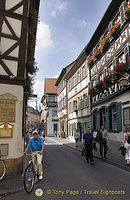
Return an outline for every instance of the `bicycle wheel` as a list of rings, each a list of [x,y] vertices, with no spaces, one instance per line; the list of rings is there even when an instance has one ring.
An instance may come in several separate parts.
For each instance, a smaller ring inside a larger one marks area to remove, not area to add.
[[[5,161],[0,160],[0,179],[1,181],[4,176],[6,172],[6,166],[4,162]]]
[[[35,175],[34,177],[34,173],[32,165],[30,165],[25,169],[24,176],[24,187],[26,192],[29,193],[33,190]]]

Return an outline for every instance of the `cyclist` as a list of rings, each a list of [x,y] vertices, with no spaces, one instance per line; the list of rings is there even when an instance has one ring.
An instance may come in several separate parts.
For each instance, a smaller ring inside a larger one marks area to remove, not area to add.
[[[39,180],[43,179],[43,171],[42,162],[43,154],[44,146],[44,142],[42,138],[38,136],[38,133],[35,129],[33,132],[33,137],[29,142],[26,149],[25,149],[24,153],[25,155],[28,150],[29,150],[30,146],[32,150],[32,161],[34,165],[35,162],[37,157],[37,159],[39,170]]]

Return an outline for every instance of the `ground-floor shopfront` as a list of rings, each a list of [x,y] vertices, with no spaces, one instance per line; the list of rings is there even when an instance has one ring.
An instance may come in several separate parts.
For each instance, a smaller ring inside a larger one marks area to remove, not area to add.
[[[118,141],[122,141],[123,137],[124,128],[127,127],[129,127],[130,129],[130,85],[127,86],[127,87],[120,90],[121,91],[113,92],[113,95],[111,95],[106,98],[101,100],[97,98],[97,102],[93,103],[92,107],[91,118],[91,127],[93,131],[94,136],[96,136],[97,131],[99,130],[101,125],[104,125],[110,134],[110,139],[113,140]],[[92,102],[94,102],[94,99],[92,99]]]
[[[86,131],[89,126],[90,128],[90,116],[84,116],[86,117],[81,117],[73,119],[68,121],[68,128],[69,138],[70,140],[74,140],[74,134],[76,128],[80,134],[80,142],[83,138],[83,135]]]

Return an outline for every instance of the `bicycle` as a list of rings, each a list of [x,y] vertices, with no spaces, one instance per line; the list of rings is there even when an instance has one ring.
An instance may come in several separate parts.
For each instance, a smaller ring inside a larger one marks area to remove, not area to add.
[[[26,168],[24,172],[24,188],[27,193],[30,193],[33,189],[35,183],[39,181],[39,177],[38,166],[37,159],[34,167],[33,163],[31,158],[28,162],[29,164]],[[25,155],[29,155],[29,156],[33,154],[27,154]]]
[[[6,166],[5,161],[1,159],[1,150],[0,153],[0,180],[2,180],[5,175],[6,171]]]

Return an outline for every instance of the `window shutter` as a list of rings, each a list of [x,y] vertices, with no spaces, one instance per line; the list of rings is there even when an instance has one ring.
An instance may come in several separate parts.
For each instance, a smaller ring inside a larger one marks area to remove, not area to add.
[[[84,133],[84,123],[81,124],[82,130],[82,136]]]
[[[72,125],[72,137],[73,135],[73,123]]]
[[[95,79],[95,83],[96,85],[99,81],[99,76],[96,76]]]
[[[92,84],[91,82],[88,82],[88,90],[91,88]]]
[[[115,57],[114,58],[112,62],[113,67],[115,68],[117,65],[119,61],[119,59]]]
[[[92,131],[94,127],[93,123],[94,123],[93,119],[94,115],[93,114],[93,110],[91,113],[91,129]]]
[[[99,131],[100,127],[100,110],[97,110],[97,128]]]
[[[110,127],[109,129],[109,122],[110,124],[109,119],[109,107],[105,107],[106,120],[106,125],[105,123],[106,127],[105,127],[109,132]]]
[[[121,24],[122,26],[125,21],[124,14],[123,15],[124,11],[124,10],[126,3],[124,2],[122,2],[121,6],[119,8],[120,16],[121,20]]]
[[[119,101],[116,105],[116,109],[117,123],[117,131],[122,131],[122,103],[120,102]]]
[[[124,49],[125,58],[126,64],[127,69],[130,69],[130,44],[127,44],[125,48]]]
[[[103,69],[103,77],[107,76],[106,75],[106,69]]]
[[[108,26],[108,30],[110,31],[110,29],[111,29],[113,25],[113,21],[111,21]],[[109,39],[111,42],[112,38],[112,37],[111,34]]]

